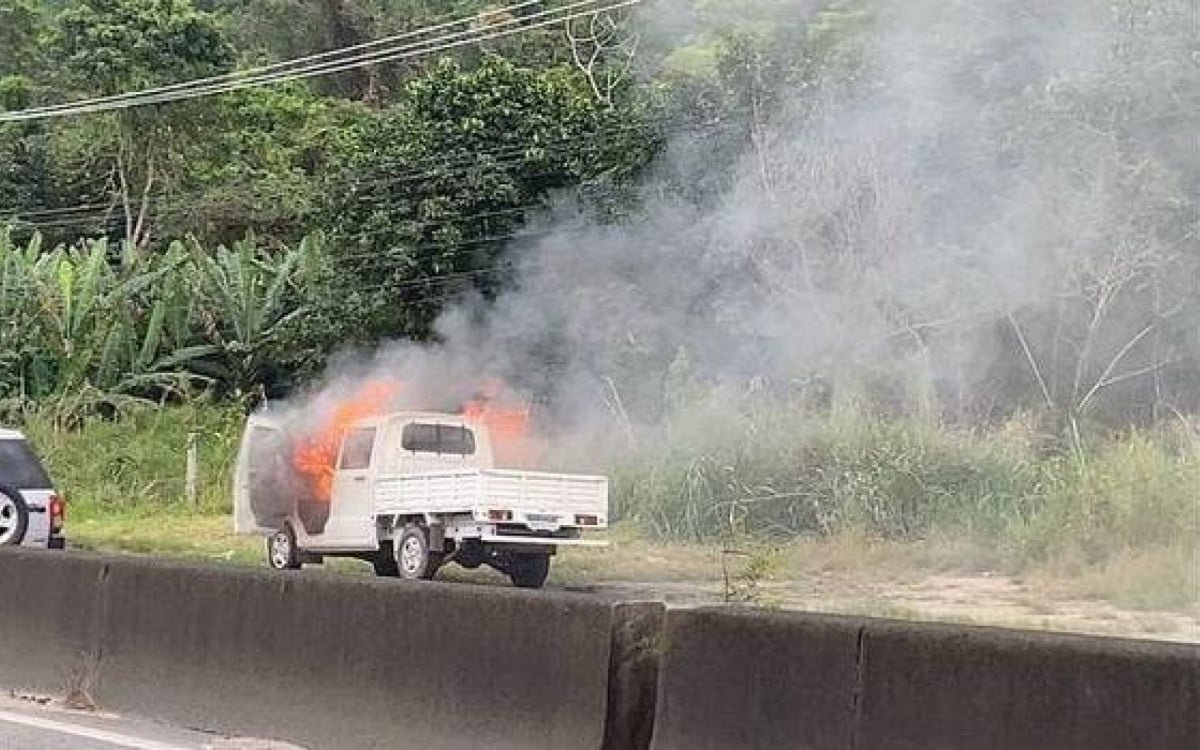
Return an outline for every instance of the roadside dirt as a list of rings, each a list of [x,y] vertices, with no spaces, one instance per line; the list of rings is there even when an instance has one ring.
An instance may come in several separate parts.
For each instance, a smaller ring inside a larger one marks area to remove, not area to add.
[[[748,604],[784,610],[798,610],[948,622],[1200,643],[1200,605],[1187,612],[1126,610],[1103,601],[1057,598],[1054,592],[1019,579],[997,574],[932,575],[910,581],[867,581],[830,574],[820,574],[800,579],[760,582]],[[684,581],[680,582],[615,582],[569,586],[566,590],[620,597],[660,600],[674,607],[693,607],[727,603],[723,581]]]

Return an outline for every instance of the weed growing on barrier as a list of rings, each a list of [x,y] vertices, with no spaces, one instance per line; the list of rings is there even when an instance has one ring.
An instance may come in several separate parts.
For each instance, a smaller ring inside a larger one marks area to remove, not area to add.
[[[100,661],[100,657],[97,653],[90,651],[84,651],[79,654],[78,660],[65,675],[63,688],[64,703],[70,709],[90,711],[96,710],[98,706],[95,696],[95,691],[98,680]]]
[[[777,577],[784,568],[785,555],[782,549],[749,542],[748,549],[724,549],[721,558],[723,585],[723,599],[726,604],[746,605],[767,608],[777,608],[779,603],[778,597],[773,596],[764,588],[764,584]]]

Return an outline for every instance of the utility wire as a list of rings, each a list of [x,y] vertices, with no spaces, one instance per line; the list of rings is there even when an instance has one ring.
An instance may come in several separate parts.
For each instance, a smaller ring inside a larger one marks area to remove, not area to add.
[[[472,173],[480,154],[457,163],[448,162],[426,170],[395,174],[384,174],[363,179],[348,176],[329,181],[319,187],[328,190],[340,186],[360,195],[360,202],[378,204],[390,198],[385,195],[374,196],[372,188],[405,184],[433,178],[451,179]],[[72,207],[26,210],[11,215],[10,220],[19,225],[37,228],[47,228],[83,225],[107,219],[123,221],[119,205],[110,202],[83,204]],[[187,200],[201,200],[208,195],[208,191],[196,190],[179,194],[159,193],[150,199],[157,207],[148,216],[153,219],[161,219],[178,210],[187,210]],[[541,160],[543,156],[519,156],[527,147],[509,149],[509,155],[502,152],[483,153],[486,157],[508,155],[521,157],[517,158],[496,159],[485,166],[502,169],[533,163]],[[603,146],[594,143],[582,145],[578,150],[569,150],[572,139],[564,139],[555,147],[543,147],[544,154],[550,157],[593,154]],[[516,175],[521,181],[566,174],[563,170],[554,169]],[[433,221],[414,218],[414,222],[427,223]]]
[[[583,17],[611,11],[639,4],[645,0],[622,0],[604,3],[599,0],[582,0],[567,6],[526,16],[514,16],[481,29],[471,29],[391,49],[354,55],[342,60],[303,65],[288,70],[248,76],[235,74],[233,79],[212,83],[202,83],[205,79],[177,84],[170,90],[160,87],[119,95],[4,113],[0,112],[0,123],[35,120],[109,111],[197,98],[243,89],[330,74],[384,62],[423,56],[485,41],[503,38]],[[476,15],[457,23],[475,21]]]
[[[344,56],[346,60],[353,58],[345,53],[382,46],[443,30],[476,20],[477,16],[470,16],[386,37],[369,42],[248,69],[129,92],[97,97],[70,102],[31,108],[17,112],[31,115],[50,114],[83,106],[104,105],[137,100],[154,95],[239,83],[282,72],[301,72],[307,63]],[[541,0],[534,0],[494,11],[498,13],[512,12],[539,3]]]
[[[140,98],[150,95],[242,82],[262,76],[282,72],[296,72],[309,63],[340,57],[352,52],[379,47],[441,31],[477,20],[479,14],[420,28],[362,43],[247,69],[149,88],[138,91],[97,97],[71,102],[32,108],[22,111],[29,113],[50,113],[79,106],[105,104]],[[530,0],[488,12],[490,14],[509,14],[539,4],[543,0]]]
[[[494,159],[487,167],[505,168],[537,161],[544,157],[567,156],[593,154],[608,145],[600,140],[583,141],[578,150],[570,151],[569,147],[582,142],[575,136],[564,136],[539,143],[518,145],[500,149],[478,151],[448,159],[432,156],[413,162],[378,162],[371,165],[373,172],[399,166],[419,168],[397,173],[389,172],[362,179],[348,173],[334,177],[305,176],[317,182],[320,189],[329,190],[341,187],[362,195],[360,201],[385,201],[389,196],[372,196],[370,191],[363,188],[401,184],[435,177],[450,178],[462,176],[473,169],[484,159]],[[74,213],[88,213],[97,220],[118,210],[120,206],[109,202],[88,203],[66,207],[40,208],[0,207],[0,216],[24,225],[39,227],[66,226],[86,223],[93,219],[88,216],[69,217],[65,219],[40,221],[40,217]],[[739,125],[715,122],[668,129],[649,129],[652,136],[689,134],[703,136],[739,129]],[[211,188],[190,190],[179,193],[160,192],[153,195],[152,200],[169,198],[176,204],[191,199],[202,199],[225,186],[215,186]],[[638,125],[605,128],[596,134],[601,139],[637,133],[647,128]],[[540,150],[543,154],[527,155],[531,150]],[[256,183],[247,183],[239,187],[253,188]],[[545,176],[549,173],[539,173],[528,177]]]

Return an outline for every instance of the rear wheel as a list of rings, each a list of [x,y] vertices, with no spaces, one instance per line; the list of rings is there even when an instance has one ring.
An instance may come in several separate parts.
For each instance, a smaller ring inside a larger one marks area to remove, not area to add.
[[[538,589],[543,586],[548,576],[550,565],[550,555],[543,553],[537,554],[517,554],[513,555],[509,565],[509,575],[514,585],[520,588]]]
[[[0,547],[18,545],[23,541],[28,525],[28,510],[22,498],[18,495],[0,491]]]
[[[395,543],[395,559],[400,577],[407,580],[428,580],[433,578],[440,566],[442,555],[430,551],[428,534],[424,528],[411,524],[403,532],[398,542]]]
[[[301,554],[297,546],[294,533],[289,525],[285,525],[284,527],[269,537],[266,542],[268,563],[273,570],[296,570],[302,567]]]

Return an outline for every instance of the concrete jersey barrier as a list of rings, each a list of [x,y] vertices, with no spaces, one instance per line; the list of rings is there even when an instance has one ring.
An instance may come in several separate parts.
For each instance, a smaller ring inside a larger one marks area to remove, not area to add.
[[[402,582],[322,574],[281,575],[264,571],[4,549],[0,565],[0,687],[93,700],[101,707],[218,731],[276,738],[314,748],[433,748],[666,750],[1196,750],[1200,745],[1200,648],[1193,646],[843,617],[704,609],[665,613],[661,606],[498,588]]]
[[[0,550],[0,688],[57,695],[63,695],[87,686],[94,676],[99,631],[103,618],[103,582],[108,570],[102,560],[91,556],[16,550]]]
[[[1200,649],[1196,646],[829,616],[696,610],[668,613],[653,750],[1196,750],[1200,745]]]
[[[192,726],[287,740],[315,748],[415,747],[450,750],[484,747],[502,749],[628,748],[649,735],[649,723],[636,707],[653,702],[655,672],[646,665],[644,633],[657,627],[658,605],[633,605],[499,588],[427,584],[316,574],[281,575],[268,572],[147,561],[4,551],[0,556],[0,593],[34,605],[0,612],[0,632],[20,655],[0,656],[0,685],[61,694],[68,675],[77,674],[100,706]]]

